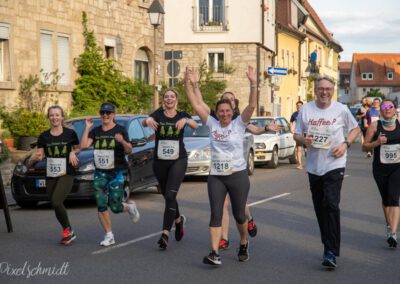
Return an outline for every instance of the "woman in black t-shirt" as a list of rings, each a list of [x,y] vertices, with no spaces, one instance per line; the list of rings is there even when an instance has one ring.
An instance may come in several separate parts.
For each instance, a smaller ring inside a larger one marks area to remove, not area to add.
[[[100,243],[101,246],[109,246],[115,244],[114,236],[112,231],[111,220],[108,208],[109,206],[113,213],[120,213],[125,212],[129,213],[131,220],[135,223],[139,221],[140,215],[138,210],[134,201],[130,200],[127,203],[123,202],[123,198],[128,166],[124,156],[132,152],[132,146],[129,142],[128,134],[125,128],[115,123],[115,106],[110,103],[103,103],[100,108],[100,113],[102,125],[90,130],[94,124],[91,117],[86,117],[86,127],[82,136],[81,144],[81,148],[84,149],[94,145],[94,160],[95,168],[94,183],[93,183],[99,219],[105,233],[104,239]]]
[[[384,99],[381,104],[381,119],[374,122],[368,127],[363,146],[364,151],[374,151],[373,164],[373,175],[382,199],[382,205],[386,222],[386,237],[390,248],[396,248],[397,244],[397,229],[399,221],[399,216],[400,212],[399,205],[400,189],[399,185],[400,181],[400,123],[398,118],[396,118],[396,104],[388,99]]]
[[[163,108],[159,108],[143,121],[143,126],[149,126],[156,132],[155,151],[155,156],[153,166],[153,170],[161,187],[161,191],[165,199],[165,206],[163,224],[163,232],[158,242],[160,249],[166,249],[168,244],[168,237],[174,221],[176,229],[175,234],[175,240],[180,241],[184,235],[183,226],[185,217],[180,214],[176,197],[186,172],[187,164],[187,153],[183,141],[183,137],[184,127],[187,125],[193,128],[197,128],[198,124],[192,119],[190,115],[184,112],[180,112],[176,110],[178,99],[178,93],[172,89],[168,89],[164,92],[163,99]]]
[[[46,190],[59,222],[63,228],[62,238],[60,243],[66,245],[72,242],[77,237],[71,227],[66,209],[63,203],[73,186],[74,174],[74,167],[78,166],[79,162],[77,155],[79,148],[79,140],[74,130],[63,127],[64,114],[63,109],[59,106],[53,106],[48,109],[48,118],[52,127],[40,135],[37,143],[36,160],[41,160],[46,156]]]

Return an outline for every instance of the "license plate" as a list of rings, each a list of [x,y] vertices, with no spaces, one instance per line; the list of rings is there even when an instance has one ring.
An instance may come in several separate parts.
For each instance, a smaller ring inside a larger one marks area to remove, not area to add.
[[[256,158],[259,160],[264,160],[265,158],[265,156],[257,156]]]
[[[35,180],[36,189],[37,188],[42,188],[46,187],[46,180],[44,179],[39,179]]]

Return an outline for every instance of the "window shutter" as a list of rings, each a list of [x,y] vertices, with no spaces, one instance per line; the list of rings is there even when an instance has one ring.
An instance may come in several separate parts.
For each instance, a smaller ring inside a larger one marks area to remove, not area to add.
[[[66,36],[61,36],[59,35],[57,39],[58,55],[58,73],[61,77],[59,81],[60,86],[61,85],[69,85],[70,83],[70,61],[69,42],[69,38]]]
[[[0,39],[9,39],[9,27],[1,25],[0,26]]]
[[[42,76],[41,80],[45,83],[50,83],[52,78],[48,77],[46,81],[46,79],[44,75],[45,73],[49,73],[53,72],[53,59],[52,38],[52,34],[45,33],[41,33],[40,36],[40,56],[41,62]]]

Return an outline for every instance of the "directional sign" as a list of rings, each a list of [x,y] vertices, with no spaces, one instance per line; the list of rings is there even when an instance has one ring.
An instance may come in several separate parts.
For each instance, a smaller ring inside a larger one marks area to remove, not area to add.
[[[286,68],[282,68],[271,66],[272,67],[268,67],[267,71],[269,75],[278,75],[283,76],[287,75],[287,73],[288,69]]]

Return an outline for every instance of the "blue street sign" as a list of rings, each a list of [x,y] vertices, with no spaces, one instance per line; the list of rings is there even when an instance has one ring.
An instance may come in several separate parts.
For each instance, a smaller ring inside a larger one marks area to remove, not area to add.
[[[279,75],[283,76],[287,75],[287,73],[288,69],[286,68],[282,68],[271,66],[272,67],[268,67],[267,71],[269,76],[270,75]]]

